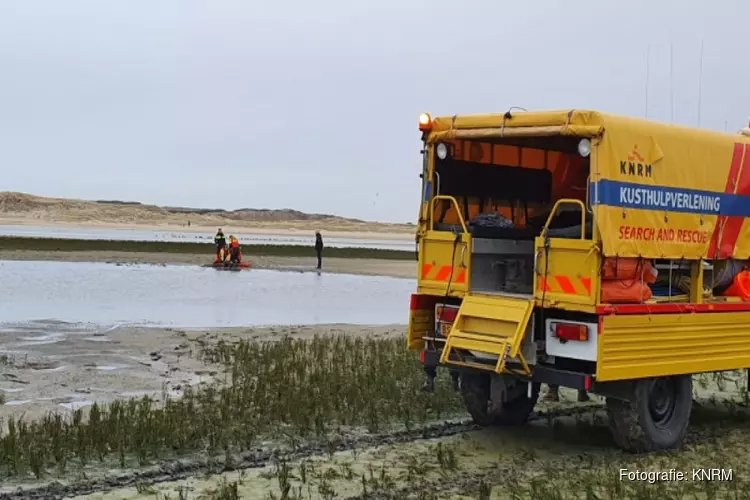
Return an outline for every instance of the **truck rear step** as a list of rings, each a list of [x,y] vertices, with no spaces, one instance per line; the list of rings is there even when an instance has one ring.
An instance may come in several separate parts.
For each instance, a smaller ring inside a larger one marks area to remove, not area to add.
[[[482,369],[501,373],[514,370],[506,369],[506,363],[510,360],[516,360],[521,363],[522,371],[518,372],[527,375],[531,373],[523,356],[519,351],[530,320],[534,305],[533,298],[512,297],[497,295],[470,294],[465,296],[447,338],[440,361],[441,364],[451,365]],[[468,360],[462,352],[469,351],[473,358],[498,359],[494,365]]]

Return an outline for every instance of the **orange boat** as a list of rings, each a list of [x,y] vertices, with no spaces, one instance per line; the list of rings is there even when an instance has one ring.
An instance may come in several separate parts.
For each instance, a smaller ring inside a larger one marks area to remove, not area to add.
[[[209,266],[219,270],[236,270],[249,269],[253,266],[251,261],[229,262],[222,262],[218,261],[220,262],[215,262]]]
[[[232,235],[230,235],[230,246],[237,251],[237,260],[227,260],[229,257],[225,249],[221,249],[217,255],[216,258],[211,267],[218,269],[236,270],[252,268],[252,261],[243,261],[242,257],[242,253],[239,247],[239,241]]]
[[[236,261],[228,260],[221,261],[218,256],[211,266],[216,269],[227,270],[235,270],[248,269],[252,267],[252,261],[247,260],[243,260],[241,252],[240,252]]]

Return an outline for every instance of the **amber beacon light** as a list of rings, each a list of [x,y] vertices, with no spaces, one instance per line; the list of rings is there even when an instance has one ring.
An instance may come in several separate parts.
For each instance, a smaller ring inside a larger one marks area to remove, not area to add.
[[[424,132],[430,130],[432,126],[432,119],[430,113],[422,113],[419,118],[419,130]]]

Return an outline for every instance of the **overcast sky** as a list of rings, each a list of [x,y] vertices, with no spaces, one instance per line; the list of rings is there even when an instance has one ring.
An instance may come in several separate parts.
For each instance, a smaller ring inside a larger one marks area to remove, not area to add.
[[[704,40],[701,126],[735,132],[750,118],[748,43],[750,1],[620,1],[376,0],[257,1],[201,0],[0,0],[0,189],[50,196],[133,200],[151,203],[204,207],[292,208],[401,223],[415,219],[419,195],[419,114],[425,110],[440,115],[506,111],[510,105],[534,109],[589,108],[640,116],[646,113],[646,52],[650,44],[649,118],[670,121],[674,95],[674,122],[698,126],[700,47]],[[670,93],[670,43],[673,47],[673,85]]]

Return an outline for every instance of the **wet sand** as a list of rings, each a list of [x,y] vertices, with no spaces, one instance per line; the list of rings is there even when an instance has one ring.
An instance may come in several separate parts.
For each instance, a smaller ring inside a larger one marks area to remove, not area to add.
[[[101,262],[121,264],[191,265],[209,265],[212,257],[203,254],[157,253],[132,252],[42,252],[11,250],[0,250],[0,260],[48,261],[83,262]],[[371,259],[329,258],[324,257],[322,272],[406,278],[416,278],[417,262],[395,260]],[[286,271],[307,272],[316,272],[316,258],[272,256],[257,256],[247,255],[243,258],[252,262],[254,268]]]
[[[0,421],[12,416],[35,419],[52,410],[65,413],[77,408],[85,408],[94,401],[104,402],[148,395],[160,400],[166,395],[179,396],[185,386],[206,383],[223,377],[221,367],[204,364],[197,356],[202,344],[235,339],[274,340],[288,335],[295,338],[309,338],[317,334],[346,334],[354,336],[368,336],[405,335],[405,326],[394,325],[388,326],[326,325],[196,330],[126,327],[103,330],[90,327],[52,323],[43,328],[32,325],[0,331],[3,342],[0,352],[0,400],[4,398],[6,404],[0,405]]]

